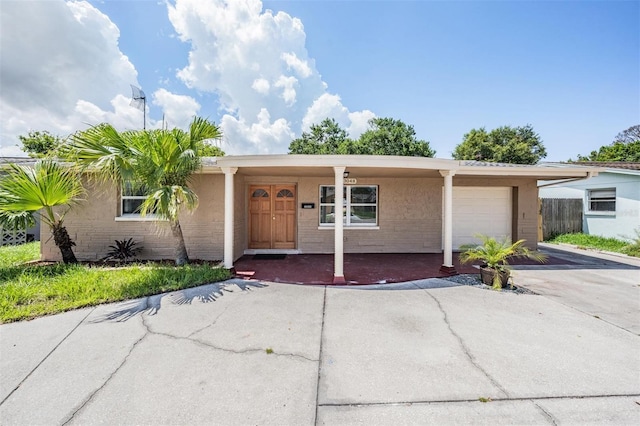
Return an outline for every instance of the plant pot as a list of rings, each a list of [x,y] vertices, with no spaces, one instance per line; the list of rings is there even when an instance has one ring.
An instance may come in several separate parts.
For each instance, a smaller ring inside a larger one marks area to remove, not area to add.
[[[491,268],[485,267],[480,268],[481,279],[483,283],[489,286],[493,286],[493,284],[495,273],[499,273],[500,277],[501,287],[506,287],[508,283],[508,280],[510,276],[510,271],[499,271]]]

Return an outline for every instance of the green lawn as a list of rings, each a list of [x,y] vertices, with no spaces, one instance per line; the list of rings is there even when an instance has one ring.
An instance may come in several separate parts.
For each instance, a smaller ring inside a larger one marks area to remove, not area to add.
[[[607,238],[593,235],[589,235],[580,233],[574,234],[565,234],[559,235],[552,239],[545,241],[551,243],[564,243],[579,246],[577,248],[594,249],[625,254],[632,256],[640,257],[640,234],[633,244],[631,243],[613,238]]]
[[[24,263],[39,258],[39,242],[16,246],[0,247],[0,323],[6,323],[98,304],[136,298],[200,285],[224,280],[230,277],[229,270],[209,265],[189,265],[182,267],[176,267],[158,264],[135,264],[114,268],[59,264],[47,265],[29,265]]]

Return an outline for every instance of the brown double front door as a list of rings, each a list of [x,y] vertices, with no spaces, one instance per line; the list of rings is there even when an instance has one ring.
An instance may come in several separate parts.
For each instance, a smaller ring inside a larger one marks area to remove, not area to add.
[[[296,220],[296,185],[254,185],[249,187],[249,249],[295,249]]]

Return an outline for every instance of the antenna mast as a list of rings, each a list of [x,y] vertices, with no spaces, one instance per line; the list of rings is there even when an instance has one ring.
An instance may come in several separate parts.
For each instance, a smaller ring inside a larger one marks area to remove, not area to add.
[[[132,91],[132,99],[130,105],[134,107],[143,111],[143,130],[146,130],[146,96],[144,92],[139,88],[130,84]]]

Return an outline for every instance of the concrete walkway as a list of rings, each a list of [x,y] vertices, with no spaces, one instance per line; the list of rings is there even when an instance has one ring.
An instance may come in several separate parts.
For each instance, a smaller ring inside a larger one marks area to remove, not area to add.
[[[622,326],[598,318],[553,297],[501,293],[468,286],[452,286],[450,281],[433,279],[383,287],[388,291],[363,288],[343,288],[235,281],[0,326],[0,424],[217,424],[221,425],[412,424],[640,424],[640,336]]]

